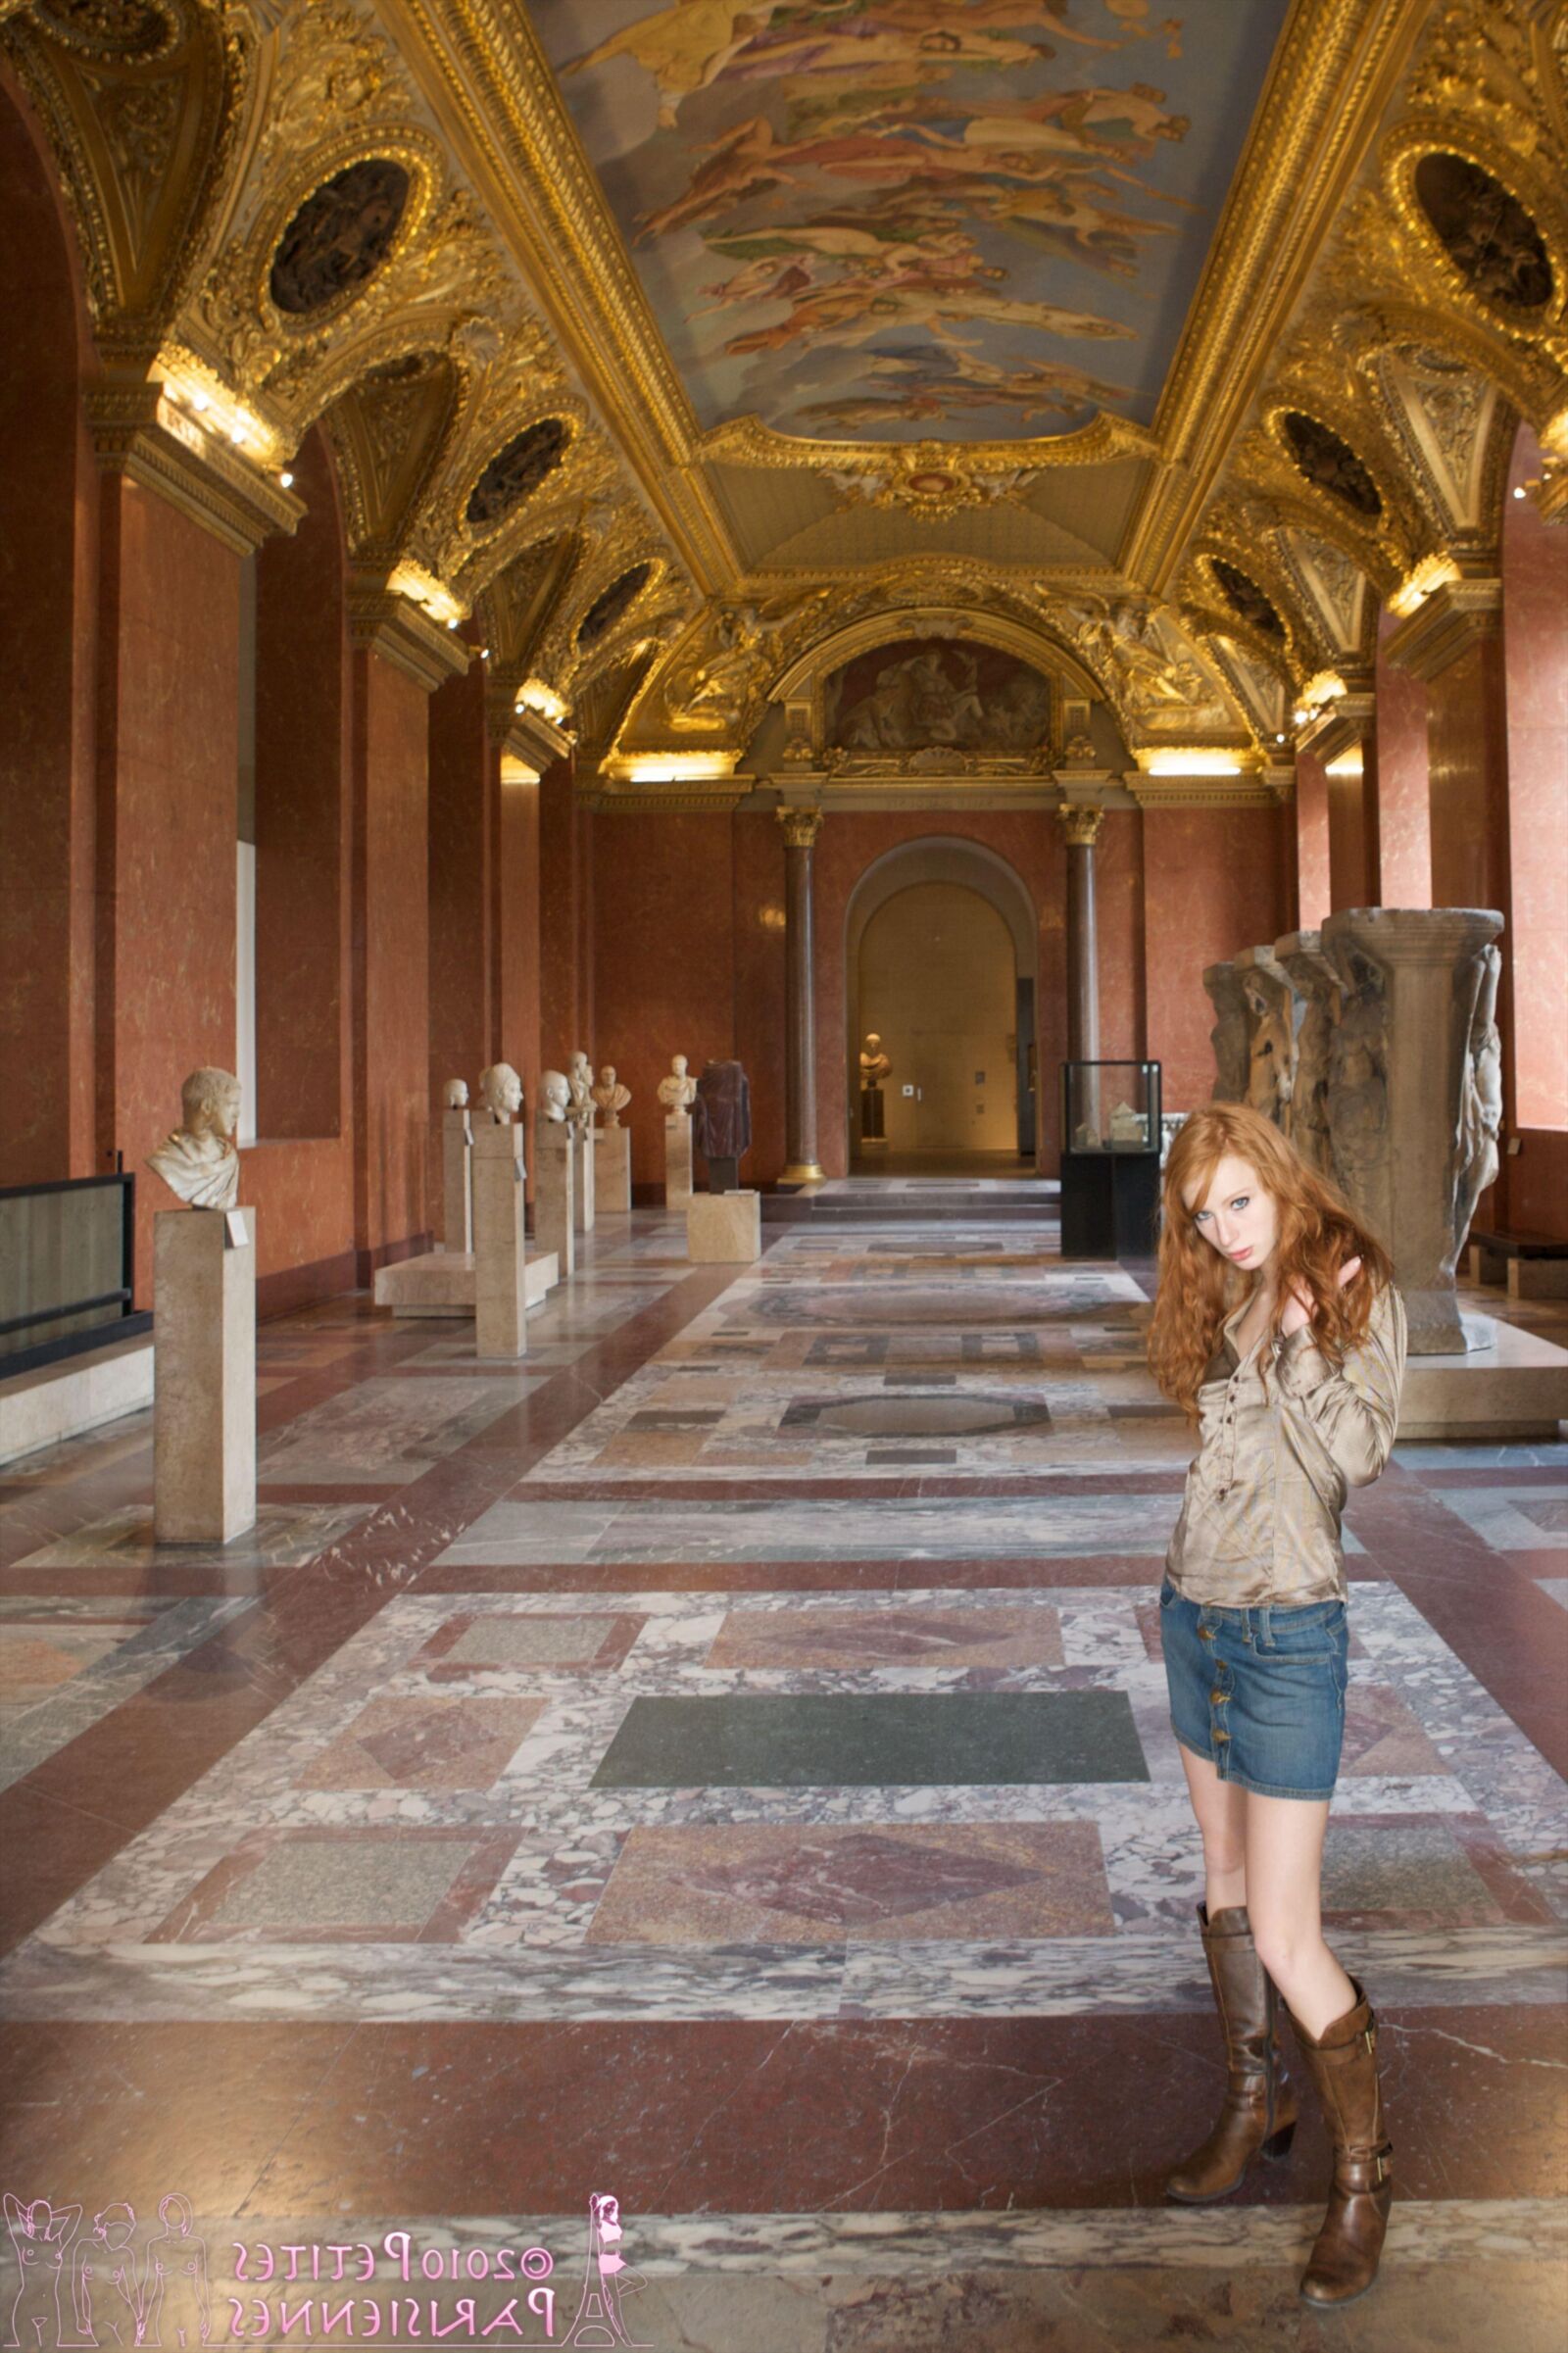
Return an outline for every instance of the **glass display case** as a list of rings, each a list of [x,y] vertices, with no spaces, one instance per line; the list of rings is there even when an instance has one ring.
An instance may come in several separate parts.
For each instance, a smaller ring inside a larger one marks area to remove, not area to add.
[[[1061,1063],[1061,1248],[1063,1256],[1110,1258],[1152,1256],[1156,1247],[1162,1135],[1160,1063],[1152,1061],[1120,1060]]]
[[[1161,1066],[1157,1062],[1123,1060],[1062,1063],[1062,1149],[1080,1152],[1126,1152],[1159,1153],[1161,1125],[1160,1091]]]

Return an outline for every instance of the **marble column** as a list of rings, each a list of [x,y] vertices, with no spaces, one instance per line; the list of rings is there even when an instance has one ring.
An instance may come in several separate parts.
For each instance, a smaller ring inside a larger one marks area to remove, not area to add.
[[[552,1121],[542,1118],[536,1121],[534,1155],[534,1233],[538,1253],[555,1252],[561,1279],[570,1278],[575,1268],[574,1177],[574,1129],[569,1121]]]
[[[1377,833],[1379,857],[1378,902],[1403,908],[1419,908],[1432,904],[1432,859],[1427,688],[1417,674],[1389,661],[1385,647],[1400,626],[1397,616],[1385,612],[1380,617],[1375,679]]]
[[[157,1543],[224,1544],[254,1525],[256,1517],[257,1401],[255,1329],[256,1211],[249,1208],[162,1211],[154,1217],[154,1532]]]
[[[1094,1061],[1101,1059],[1096,891],[1094,850],[1104,812],[1098,807],[1067,804],[1058,809],[1067,845],[1068,1059]]]
[[[818,1157],[815,1054],[812,850],[823,820],[819,809],[781,809],[777,813],[785,835],[787,993],[786,1004],[786,1164],[780,1176],[784,1184],[804,1184],[823,1177]]]
[[[1321,944],[1343,987],[1326,1097],[1335,1173],[1349,1201],[1389,1246],[1408,1315],[1410,1355],[1461,1353],[1470,1345],[1457,1308],[1453,1273],[1479,1194],[1495,1173],[1500,1101],[1494,1005],[1500,914],[1473,907],[1415,910],[1360,908],[1337,911],[1322,926]]]
[[[514,1358],[526,1352],[523,1128],[516,1121],[500,1124],[486,1117],[476,1126],[473,1139],[473,1242],[475,1299],[475,1354],[480,1358]]]
[[[473,1141],[468,1108],[448,1105],[442,1115],[443,1185],[443,1247],[446,1253],[464,1253],[472,1250],[472,1202],[470,1153]]]

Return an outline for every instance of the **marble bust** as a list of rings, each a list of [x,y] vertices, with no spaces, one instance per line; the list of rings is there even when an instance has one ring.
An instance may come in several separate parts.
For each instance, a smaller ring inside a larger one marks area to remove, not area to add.
[[[443,1094],[443,1100],[446,1109],[465,1108],[468,1105],[469,1098],[467,1083],[459,1077],[446,1082]]]
[[[227,1210],[236,1205],[240,1162],[234,1137],[241,1098],[240,1082],[229,1072],[203,1066],[188,1073],[181,1090],[182,1122],[148,1158],[147,1163],[187,1205]]]
[[[860,1076],[862,1088],[869,1090],[880,1087],[890,1074],[893,1066],[890,1058],[882,1050],[881,1036],[877,1033],[870,1033],[866,1036],[859,1059]]]
[[[670,1073],[659,1083],[658,1096],[668,1116],[672,1118],[691,1111],[697,1093],[697,1082],[688,1075],[688,1057],[678,1054],[672,1056]]]
[[[600,1069],[598,1082],[591,1090],[592,1099],[603,1114],[608,1128],[617,1128],[620,1124],[619,1113],[631,1101],[631,1091],[618,1081],[614,1066],[607,1064]]]
[[[565,1074],[555,1070],[546,1070],[540,1076],[538,1118],[541,1123],[561,1123],[565,1120],[571,1098],[570,1084]]]
[[[592,1103],[593,1072],[589,1056],[583,1050],[577,1050],[570,1057],[565,1075],[569,1092],[568,1117],[581,1132],[591,1127],[593,1113]]]
[[[523,1088],[518,1074],[511,1064],[503,1061],[487,1067],[480,1075],[479,1085],[480,1099],[496,1124],[510,1124],[522,1105]]]

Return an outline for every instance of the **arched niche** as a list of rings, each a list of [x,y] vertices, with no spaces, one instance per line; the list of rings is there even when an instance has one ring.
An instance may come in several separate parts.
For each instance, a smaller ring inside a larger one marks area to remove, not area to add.
[[[781,710],[787,757],[820,759],[826,751],[824,695],[828,682],[860,655],[908,640],[947,638],[992,647],[1054,681],[1058,724],[1064,739],[1088,731],[1091,706],[1105,699],[1102,687],[1081,661],[1053,636],[1002,614],[967,608],[907,606],[866,615],[826,633],[790,663],[770,689],[768,701]]]
[[[860,951],[868,923],[889,902],[904,893],[931,883],[956,886],[984,900],[1004,922],[1012,945],[1015,991],[1014,1023],[1019,1155],[1033,1162],[1040,1133],[1036,1037],[1036,989],[1039,956],[1039,911],[1024,880],[1006,858],[980,842],[955,836],[932,835],[900,844],[873,860],[858,878],[846,905],[844,952],[846,1027],[845,1068],[851,1158],[855,1159],[860,1145],[859,1056],[864,1028],[860,991]]]

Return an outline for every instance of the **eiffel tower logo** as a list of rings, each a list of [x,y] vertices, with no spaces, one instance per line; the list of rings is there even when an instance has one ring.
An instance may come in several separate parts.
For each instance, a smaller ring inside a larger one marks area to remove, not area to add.
[[[581,2299],[575,2319],[563,2343],[569,2348],[636,2347],[643,2341],[630,2336],[621,2310],[621,2298],[638,2292],[645,2284],[640,2275],[627,2269],[617,2247],[622,2235],[617,2197],[598,2193],[589,2198],[589,2242]]]

